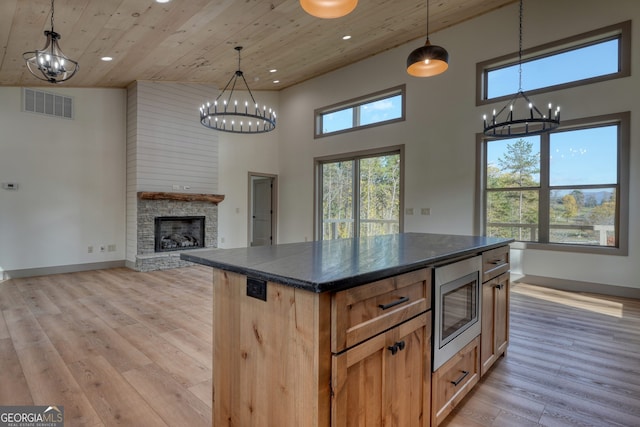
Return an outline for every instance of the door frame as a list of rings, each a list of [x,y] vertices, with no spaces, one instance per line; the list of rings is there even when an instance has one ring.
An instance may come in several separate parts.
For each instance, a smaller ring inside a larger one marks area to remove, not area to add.
[[[253,210],[253,178],[267,178],[271,179],[272,186],[271,199],[272,212],[271,219],[271,227],[272,245],[277,244],[277,221],[278,179],[278,175],[250,171],[248,174],[248,187],[247,232],[247,247],[251,246],[253,232],[252,228],[253,224],[252,218]]]

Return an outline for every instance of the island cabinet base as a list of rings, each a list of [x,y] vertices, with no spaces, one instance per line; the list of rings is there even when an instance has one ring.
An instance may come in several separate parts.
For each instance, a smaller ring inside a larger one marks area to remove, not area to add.
[[[478,383],[480,376],[480,361],[479,357],[480,345],[480,336],[476,338],[455,355],[432,374],[432,411],[431,426],[435,427],[439,425],[471,390],[474,385]]]
[[[213,268],[213,426],[255,427],[276,426],[280,427],[293,426],[328,427],[330,423],[330,393],[331,361],[330,332],[330,293],[315,293],[272,282],[266,282],[266,301],[247,296],[247,276]]]

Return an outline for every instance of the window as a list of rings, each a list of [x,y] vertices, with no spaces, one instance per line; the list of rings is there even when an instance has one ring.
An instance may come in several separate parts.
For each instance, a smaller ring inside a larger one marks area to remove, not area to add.
[[[482,232],[487,236],[506,237],[530,243],[535,247],[591,252],[600,252],[623,255],[627,253],[628,213],[629,112],[563,123],[555,132],[524,138],[490,140],[480,136],[479,158],[482,174],[480,191]]]
[[[316,138],[369,127],[405,120],[405,86],[403,85],[359,98],[320,109],[315,111],[315,134]]]
[[[631,20],[618,24],[545,45],[536,47],[523,52],[522,69],[522,89],[529,95],[626,76],[630,76],[630,42]],[[519,86],[519,76],[518,54],[516,53],[477,64],[477,105],[503,100],[515,94]]]
[[[402,221],[403,187],[402,182],[403,146],[352,154],[316,159],[317,202],[318,210],[316,224],[316,239],[324,240],[399,233],[402,229]]]

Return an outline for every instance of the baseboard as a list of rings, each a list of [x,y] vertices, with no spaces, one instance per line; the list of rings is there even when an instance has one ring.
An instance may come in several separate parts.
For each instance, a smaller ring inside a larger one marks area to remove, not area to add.
[[[640,299],[640,288],[636,288],[579,281],[531,275],[523,275],[514,280],[512,276],[513,283],[523,283],[548,287],[561,290],[576,292],[582,292],[606,295]]]
[[[2,272],[2,280],[39,276],[66,273],[103,269],[121,267],[125,267],[125,260],[119,260],[117,261],[110,261],[91,263],[70,265],[46,267],[15,270],[7,270]]]

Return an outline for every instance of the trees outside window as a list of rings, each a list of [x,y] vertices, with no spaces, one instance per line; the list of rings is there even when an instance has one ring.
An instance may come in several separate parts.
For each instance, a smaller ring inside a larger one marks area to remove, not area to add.
[[[402,196],[401,177],[401,149],[377,154],[365,153],[344,158],[318,159],[317,164],[320,194],[316,195],[320,209],[318,217],[322,219],[317,226],[319,236],[324,240],[397,233],[401,232],[401,200]]]
[[[532,137],[494,140],[486,139],[481,142],[483,179],[481,184],[482,232],[489,236],[513,238],[518,241],[562,246],[625,249],[627,240],[628,180],[628,113],[571,122],[554,132]]]

